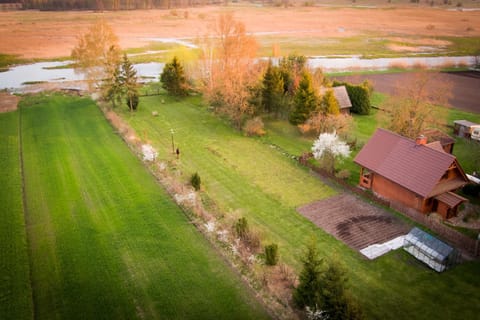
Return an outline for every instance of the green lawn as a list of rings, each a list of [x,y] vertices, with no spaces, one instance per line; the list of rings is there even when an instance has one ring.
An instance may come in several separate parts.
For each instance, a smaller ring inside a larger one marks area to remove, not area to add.
[[[248,138],[235,131],[201,105],[199,96],[181,100],[176,100],[166,96],[142,98],[139,111],[134,114],[124,111],[119,111],[144,139],[148,139],[159,151],[159,159],[173,164],[185,181],[193,171],[201,175],[204,192],[215,201],[226,217],[243,215],[247,217],[252,226],[261,232],[265,240],[278,242],[281,259],[299,269],[299,259],[306,242],[313,236],[317,238],[321,253],[326,256],[336,255],[347,267],[353,292],[358,297],[365,309],[369,319],[473,319],[478,315],[479,309],[480,264],[476,262],[467,262],[443,274],[438,274],[419,263],[412,257],[402,251],[393,252],[374,261],[368,261],[359,254],[316,227],[297,213],[294,208],[309,201],[332,196],[335,192],[315,178],[276,148],[271,147],[270,143],[281,144],[283,140],[289,153],[302,148],[287,140],[289,134],[294,134],[291,129],[273,122],[268,125],[281,133],[269,138]],[[175,161],[171,151],[171,128],[175,130],[174,141],[181,151],[181,160]],[[300,138],[295,141],[306,146],[307,142]],[[152,117],[151,111],[158,111],[159,117]]]
[[[215,252],[139,161],[129,150],[105,120],[91,99],[55,96],[25,97],[21,103],[23,148],[26,201],[26,218],[30,252],[32,285],[35,315],[36,319],[228,319],[263,319],[269,317],[239,278]]]
[[[31,319],[33,314],[32,295],[30,284],[30,277],[27,240],[26,236],[22,194],[22,184],[20,163],[19,118],[19,112],[0,113],[0,319]]]

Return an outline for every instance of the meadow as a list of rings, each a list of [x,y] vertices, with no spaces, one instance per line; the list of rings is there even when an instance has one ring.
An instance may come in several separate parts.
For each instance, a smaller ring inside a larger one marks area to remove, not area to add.
[[[319,246],[321,255],[328,258],[335,257],[347,268],[352,290],[364,308],[369,319],[430,319],[475,318],[478,312],[479,267],[479,262],[466,262],[441,275],[429,269],[401,250],[393,252],[373,261],[368,261],[362,256],[320,229],[296,212],[296,206],[337,194],[340,190],[333,189],[301,167],[286,153],[272,144],[289,144],[285,149],[296,150],[295,144],[307,143],[300,138],[293,140],[288,135],[295,135],[293,130],[280,124],[269,123],[268,128],[276,128],[277,135],[272,141],[270,136],[259,138],[249,138],[231,128],[228,123],[218,118],[203,104],[198,96],[180,100],[164,95],[162,96],[141,98],[140,110],[133,114],[119,108],[118,112],[133,127],[143,140],[148,141],[159,151],[159,160],[169,164],[171,169],[186,183],[193,172],[198,172],[202,179],[203,195],[215,203],[221,214],[216,218],[232,221],[239,217],[246,217],[253,228],[259,232],[264,243],[274,242],[279,245],[280,259],[299,271],[302,252],[307,242],[314,236]],[[175,146],[182,150],[178,162],[172,152],[172,139],[170,129],[174,130],[173,139]],[[153,111],[159,112],[157,117],[152,116]]]
[[[129,53],[146,53],[136,57],[136,61],[164,61],[168,56],[161,52],[148,53],[172,48],[171,40],[183,40],[192,43],[208,34],[213,34],[212,26],[217,16],[225,12],[232,12],[237,20],[245,23],[246,31],[257,37],[260,47],[260,56],[271,56],[273,46],[278,47],[276,53],[283,56],[293,52],[309,55],[360,55],[371,58],[376,57],[439,55],[472,55],[478,53],[480,32],[479,11],[469,10],[450,10],[457,4],[445,5],[437,0],[433,8],[426,3],[413,4],[406,0],[390,1],[368,0],[334,2],[321,0],[316,7],[310,2],[297,2],[295,6],[284,8],[280,6],[260,5],[246,2],[230,3],[224,6],[200,6],[191,8],[109,11],[100,12],[84,11],[50,12],[29,10],[0,12],[0,35],[0,67],[15,59],[56,59],[68,57],[79,36],[96,20],[105,18],[113,28],[119,39],[120,46]],[[464,0],[465,8],[478,7],[478,1]]]
[[[0,288],[1,319],[53,319],[200,319],[265,319],[270,317],[240,278],[226,263],[194,227],[138,159],[115,133],[91,99],[52,95],[24,97],[17,112],[0,114],[0,131],[9,143],[1,147],[2,175],[2,201],[8,195],[12,200],[2,212],[2,248],[11,260],[1,258],[2,268],[6,263],[7,273],[2,270],[2,284]],[[25,229],[22,224],[22,196],[19,153],[23,153],[23,170],[25,185],[25,217],[28,242],[29,264],[25,252]],[[29,285],[28,266],[30,266],[31,295]],[[23,148],[18,147],[19,131]]]

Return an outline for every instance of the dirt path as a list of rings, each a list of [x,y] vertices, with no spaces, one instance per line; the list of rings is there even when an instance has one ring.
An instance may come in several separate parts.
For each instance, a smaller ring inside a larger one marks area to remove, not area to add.
[[[299,208],[298,211],[318,226],[339,240],[356,250],[360,250],[373,244],[383,243],[409,232],[410,228],[406,223],[380,208],[364,201],[350,194],[342,193],[342,194],[323,200],[317,201]]]

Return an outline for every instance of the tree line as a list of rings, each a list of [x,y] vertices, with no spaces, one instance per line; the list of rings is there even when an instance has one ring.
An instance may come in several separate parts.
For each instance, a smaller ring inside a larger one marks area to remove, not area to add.
[[[191,7],[195,6],[217,4],[222,2],[218,0],[22,0],[23,8],[26,9],[54,10],[123,10],[146,9],[153,9],[157,8],[166,9],[184,7]],[[10,0],[9,2],[14,2]]]

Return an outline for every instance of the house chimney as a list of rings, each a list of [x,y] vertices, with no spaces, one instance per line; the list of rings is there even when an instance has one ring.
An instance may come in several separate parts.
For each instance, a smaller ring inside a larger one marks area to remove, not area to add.
[[[415,141],[416,145],[426,145],[427,141],[427,137],[423,135],[419,135],[416,139]]]

